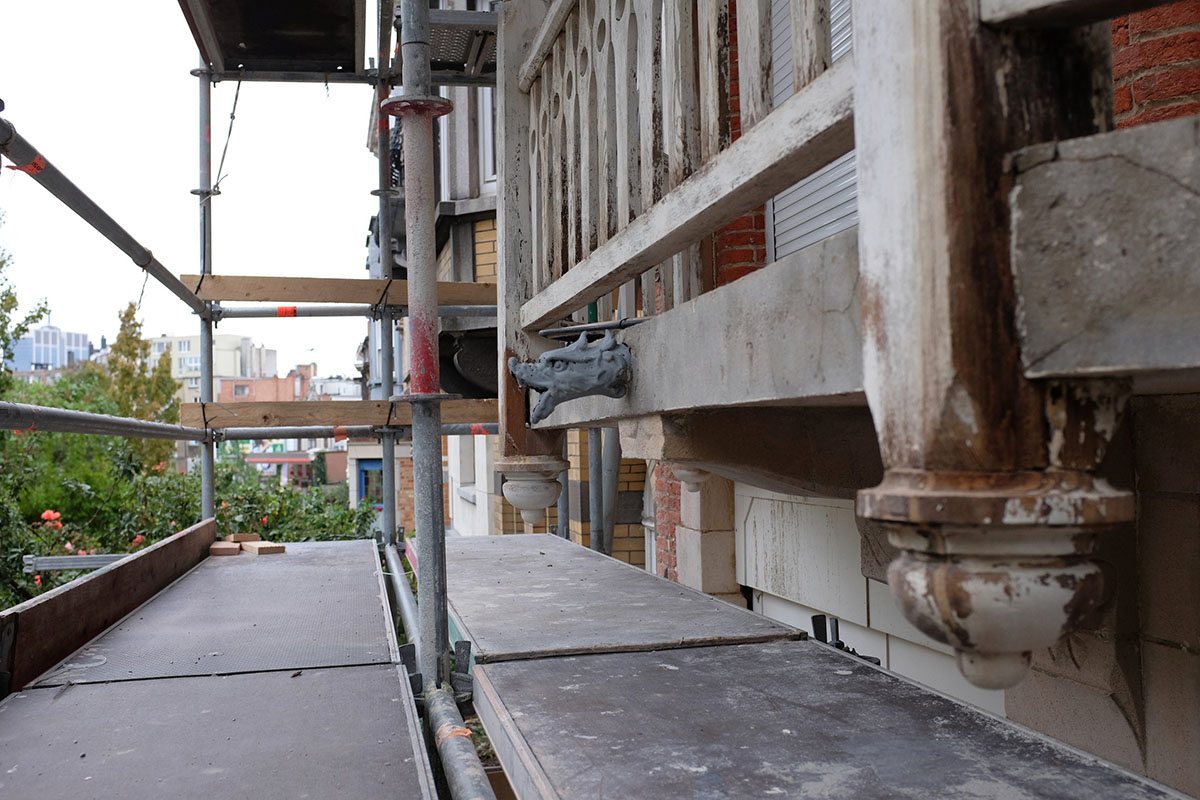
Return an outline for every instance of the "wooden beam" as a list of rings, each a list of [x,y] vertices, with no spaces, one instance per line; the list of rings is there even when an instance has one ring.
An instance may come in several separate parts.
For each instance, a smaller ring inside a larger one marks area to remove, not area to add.
[[[1138,375],[1162,370],[1186,379],[1180,389],[1195,386],[1189,371],[1200,367],[1200,279],[1194,255],[1200,251],[1200,119],[1190,117],[1090,137],[1034,146],[1018,153],[1013,160],[1017,174],[1013,196],[1013,268],[1018,287],[1018,324],[1025,375],[1035,378]]]
[[[389,403],[385,401],[308,401],[294,402],[190,403],[182,406],[180,418],[192,421],[193,425],[219,429],[234,427],[271,427],[351,425],[411,425],[411,407],[405,402]],[[446,424],[471,423],[496,423],[498,418],[498,405],[495,399],[445,400],[441,406],[442,422]],[[389,418],[389,405],[393,406]]]
[[[546,0],[540,0],[541,9],[536,9],[542,22],[532,40],[532,44],[528,49],[528,55],[522,63],[517,74],[517,84],[522,93],[528,93],[534,81],[540,76],[542,64],[550,54],[557,38],[566,23],[568,17],[578,4],[578,0],[552,0],[552,4],[546,9]]]
[[[209,546],[215,540],[216,524],[213,519],[207,519],[156,543],[127,558],[86,575],[0,613],[0,644],[11,635],[11,644],[0,651],[8,653],[9,663],[0,663],[0,675],[11,674],[11,687],[0,687],[0,697],[8,690],[18,690],[37,678],[125,616],[207,557]]]
[[[685,307],[669,311],[622,333],[634,356],[633,379],[625,398],[587,397],[562,404],[539,427],[591,427],[637,416],[690,411],[721,406],[866,404],[862,394],[862,350],[858,286],[857,229],[849,229],[791,255],[771,266],[699,296]],[[713,357],[696,358],[699,352]]]
[[[1026,27],[1057,27],[1078,26],[1104,21],[1164,4],[1164,0],[981,0],[980,9],[982,21],[987,24]]]
[[[201,275],[180,275],[180,280],[189,287],[199,287],[196,293],[201,300],[220,301],[300,302],[357,303],[399,305],[407,305],[407,281],[394,279],[389,287],[384,279],[366,279],[209,275],[201,282]],[[438,282],[438,300],[440,305],[496,305],[496,288],[494,284],[466,282]]]
[[[853,146],[853,57],[848,55],[782,104],[752,129],[684,181],[644,214],[520,308],[520,325],[531,331],[562,318],[656,264],[666,261],[689,245],[849,151]]]

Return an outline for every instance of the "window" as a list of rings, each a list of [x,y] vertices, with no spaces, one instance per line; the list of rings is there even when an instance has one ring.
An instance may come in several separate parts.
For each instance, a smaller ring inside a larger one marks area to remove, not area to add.
[[[178,351],[181,353],[185,353],[190,352],[190,340],[182,340],[178,342]]]
[[[199,371],[200,367],[200,356],[189,356],[179,359],[179,368],[181,372],[192,372]]]
[[[249,386],[245,384],[235,384],[234,389],[234,396],[247,396],[249,393]]]
[[[495,193],[497,184],[496,126],[495,89],[482,87],[479,91],[479,143],[481,191],[485,193]]]
[[[186,384],[188,388],[194,389],[199,388],[200,380],[198,377],[189,377]]]
[[[167,346],[167,342],[157,341],[159,342],[154,342],[153,349],[155,355],[161,354],[166,351]]]

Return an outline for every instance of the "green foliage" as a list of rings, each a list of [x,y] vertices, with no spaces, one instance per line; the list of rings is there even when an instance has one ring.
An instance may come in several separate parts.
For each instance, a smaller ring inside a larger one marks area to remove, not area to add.
[[[327,466],[326,455],[324,451],[316,453],[312,463],[314,480],[314,485],[322,486],[327,483]]]
[[[175,394],[181,386],[170,375],[171,353],[169,348],[162,354],[152,370],[148,366],[150,359],[150,342],[141,337],[141,322],[137,320],[135,304],[131,302],[120,315],[120,330],[111,350],[108,364],[118,415],[168,423],[177,423],[179,419],[179,401]],[[164,440],[139,439],[131,441],[131,451],[141,465],[148,469],[167,462],[174,447],[172,441]]]
[[[265,539],[284,542],[363,538],[368,536],[376,513],[366,504],[358,509],[349,508],[347,494],[324,492],[317,486],[307,493],[279,485],[274,477],[263,483],[254,469],[246,464],[218,464],[216,487],[218,528],[223,534],[237,532],[258,533]]]

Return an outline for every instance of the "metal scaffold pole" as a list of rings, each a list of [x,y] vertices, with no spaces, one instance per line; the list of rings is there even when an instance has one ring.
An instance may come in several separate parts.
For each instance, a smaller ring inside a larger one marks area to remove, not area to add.
[[[408,265],[408,333],[411,394],[397,397],[412,404],[414,491],[418,560],[418,602],[421,642],[421,668],[426,696],[450,681],[443,504],[440,393],[436,275],[434,150],[433,119],[451,111],[451,102],[431,92],[429,5],[427,0],[401,0],[400,35],[403,88],[384,102],[380,110],[399,117],[403,133],[405,217]]]
[[[392,176],[390,153],[390,119],[379,107],[389,94],[391,63],[392,1],[381,1],[379,11],[378,52],[378,79],[376,83],[376,98],[379,207],[376,228],[378,239],[378,273],[375,278],[391,279],[393,274],[391,210]],[[381,437],[383,497],[382,508],[382,540],[385,545],[395,543],[397,530],[396,509],[396,490],[395,435],[385,431]],[[393,394],[395,382],[394,318],[390,309],[385,307],[380,315],[379,328],[381,351],[379,380],[383,399]]]
[[[211,148],[211,85],[208,79],[208,65],[202,62],[199,77],[199,190],[201,270],[204,277],[212,273],[212,203]],[[210,314],[205,314],[201,320],[200,343],[201,370],[200,387],[200,398],[202,403],[213,402],[213,324]],[[201,518],[206,519],[215,516],[215,446],[212,440],[200,443],[201,463]]]

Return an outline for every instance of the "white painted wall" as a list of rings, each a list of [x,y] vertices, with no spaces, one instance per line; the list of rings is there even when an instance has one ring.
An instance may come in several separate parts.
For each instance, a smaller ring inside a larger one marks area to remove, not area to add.
[[[812,633],[811,616],[821,613],[838,619],[840,639],[861,654],[878,657],[886,668],[940,692],[999,714],[1004,715],[1004,693],[972,687],[958,672],[952,649],[927,637],[909,624],[894,605],[886,584],[865,578],[861,572],[861,538],[856,525],[852,501],[783,495],[743,484],[735,484],[736,569],[738,582],[754,589],[753,610]]]
[[[451,525],[456,533],[466,536],[490,535],[491,531],[491,498],[496,490],[492,456],[495,440],[494,436],[448,436],[448,476]]]

